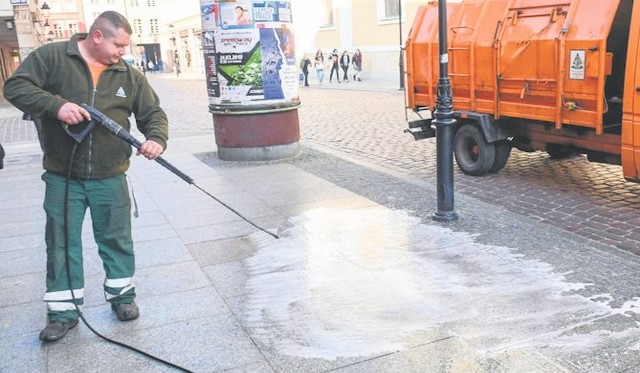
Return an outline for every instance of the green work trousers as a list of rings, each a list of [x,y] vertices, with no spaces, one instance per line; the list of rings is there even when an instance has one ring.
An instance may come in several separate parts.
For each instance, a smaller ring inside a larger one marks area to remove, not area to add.
[[[65,199],[66,177],[45,171],[42,178],[46,184],[44,207],[46,214],[46,230],[45,235],[47,258],[46,292],[44,298],[48,308],[49,321],[68,321],[79,318],[73,303],[74,296],[78,305],[83,304],[84,282],[82,247],[82,227],[87,207],[90,211],[94,236],[106,275],[104,285],[105,299],[113,303],[131,303],[135,295],[133,280],[135,261],[131,231],[131,203],[125,174],[94,180],[69,180],[68,198]],[[71,293],[67,273],[66,259],[67,251],[69,258],[70,278],[73,291],[73,298]],[[65,201],[69,221],[65,223]],[[68,238],[68,250],[66,243]]]

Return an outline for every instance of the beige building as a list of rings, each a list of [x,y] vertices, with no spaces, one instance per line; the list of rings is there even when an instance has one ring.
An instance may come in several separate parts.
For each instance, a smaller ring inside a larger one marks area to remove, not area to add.
[[[406,40],[418,7],[425,4],[425,0],[312,0],[294,0],[294,13],[299,54],[306,53],[313,57],[317,49],[321,49],[326,57],[335,48],[341,53],[346,50],[352,56],[356,48],[361,50],[363,57],[363,79],[371,79],[400,82],[400,56],[401,46]]]
[[[0,80],[10,75],[22,58],[43,43],[68,39],[73,33],[86,31],[97,15],[106,10],[115,10],[125,15],[134,29],[130,54],[137,64],[152,62],[155,68],[174,73],[178,64],[181,71],[204,75],[204,60],[201,47],[202,26],[200,15],[200,0],[0,0]],[[341,53],[346,50],[351,56],[357,47],[363,54],[363,79],[400,81],[400,67],[401,45],[406,39],[418,6],[425,4],[425,0],[291,0],[296,38],[296,50],[298,57],[305,53],[313,56],[317,49],[322,49],[326,57],[335,47]]]
[[[14,12],[14,5],[12,5],[10,0],[0,0],[0,82],[4,82],[9,75],[14,71],[20,59],[20,46],[16,29],[17,18]],[[24,16],[28,15],[28,6],[23,6],[26,10]],[[32,25],[30,21],[25,22],[20,22],[28,25]]]
[[[187,73],[192,73],[204,75],[204,60],[201,47],[202,23],[200,15],[200,0],[184,0],[179,2],[170,0],[162,0],[163,6],[163,16],[160,21],[161,29],[160,37],[163,43],[163,54],[168,62],[169,71],[175,72],[179,65],[180,72]]]
[[[59,0],[37,1],[34,2],[46,19],[45,28],[47,35],[46,41],[49,42],[67,40],[74,34],[80,32],[86,32],[88,27],[84,17],[82,0]]]
[[[24,58],[36,48],[46,43],[58,40],[65,40],[75,33],[86,31],[83,12],[83,0],[51,0],[47,1],[37,0],[0,0],[0,84],[4,82],[13,72]]]

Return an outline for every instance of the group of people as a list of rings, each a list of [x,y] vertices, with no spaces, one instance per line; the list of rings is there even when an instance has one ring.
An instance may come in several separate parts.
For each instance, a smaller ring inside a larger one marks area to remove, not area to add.
[[[329,83],[332,83],[334,75],[338,83],[345,82],[349,82],[350,75],[354,81],[361,81],[362,63],[362,54],[358,48],[352,56],[346,49],[340,56],[338,49],[334,49],[325,62],[324,53],[318,48],[313,63],[305,53],[301,61],[300,67],[303,75],[304,85],[309,87],[308,76],[311,68],[315,69],[318,84],[322,85],[325,75],[325,68],[330,69]],[[352,66],[354,71],[351,74],[349,71]],[[340,68],[342,71],[342,81],[340,78]]]

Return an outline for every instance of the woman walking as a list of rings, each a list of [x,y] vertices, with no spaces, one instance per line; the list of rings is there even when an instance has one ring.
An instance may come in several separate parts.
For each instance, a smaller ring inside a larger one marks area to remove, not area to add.
[[[319,85],[322,85],[324,76],[324,57],[322,51],[318,49],[315,56],[314,63],[314,67],[316,70],[316,74]]]
[[[350,57],[347,51],[345,50],[340,58],[340,67],[342,68],[343,72],[343,81],[345,82],[349,82],[348,76],[348,72],[350,65],[351,58]]]
[[[309,86],[308,81],[309,67],[311,64],[311,62],[307,54],[304,54],[300,65],[302,72],[304,76],[304,86]]]
[[[334,49],[330,57],[331,64],[330,79],[330,84],[332,81],[333,75],[335,70],[336,78],[339,84],[340,83],[341,83],[339,76],[339,59],[338,50]]]
[[[360,50],[356,48],[356,51],[352,58],[352,63],[355,71],[353,76],[354,82],[356,79],[361,82],[362,61],[362,55]]]

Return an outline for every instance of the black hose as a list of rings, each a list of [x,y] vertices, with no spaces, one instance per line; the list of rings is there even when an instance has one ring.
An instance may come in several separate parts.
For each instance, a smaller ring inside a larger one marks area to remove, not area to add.
[[[134,137],[125,129],[106,115],[94,107],[87,104],[82,103],[81,106],[88,111],[93,121],[99,124],[109,132],[115,136],[128,143],[139,150],[142,145],[142,143]],[[278,235],[268,231],[252,222],[237,211],[196,184],[193,179],[160,156],[158,156],[155,161],[188,183],[194,186],[222,205],[253,226],[263,232],[268,234],[277,239],[280,237]]]
[[[190,370],[155,356],[125,343],[111,339],[101,334],[90,325],[83,315],[77,303],[73,289],[70,267],[70,247],[69,243],[68,208],[68,198],[71,175],[71,170],[78,144],[77,142],[73,147],[70,159],[66,181],[64,197],[64,226],[65,252],[65,260],[68,284],[69,288],[76,311],[83,322],[94,334],[106,341],[138,353],[146,357],[181,371],[188,373],[193,373]]]

